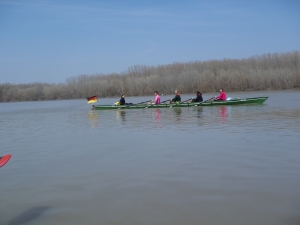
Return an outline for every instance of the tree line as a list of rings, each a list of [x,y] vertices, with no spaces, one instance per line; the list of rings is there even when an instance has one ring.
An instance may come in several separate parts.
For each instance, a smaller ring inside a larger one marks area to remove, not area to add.
[[[120,73],[88,75],[81,75],[67,78],[65,83],[55,84],[42,83],[16,84],[5,83],[0,85],[0,102],[27,101],[69,99],[73,99],[86,98],[97,94],[98,98],[120,96],[123,92],[128,96],[137,96],[152,95],[155,90],[161,93],[172,94],[176,88],[182,93],[193,93],[198,90],[203,93],[211,92],[215,92],[222,88],[229,92],[242,91],[277,90],[300,88],[300,51],[293,51],[295,52],[281,53],[265,54],[244,59],[230,59],[203,61],[196,61],[183,63],[177,62],[167,65],[150,66],[140,65],[129,67],[127,71]]]

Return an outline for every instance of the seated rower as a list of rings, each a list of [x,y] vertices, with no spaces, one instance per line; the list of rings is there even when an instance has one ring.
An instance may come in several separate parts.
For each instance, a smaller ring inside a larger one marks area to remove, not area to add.
[[[201,92],[197,91],[196,96],[196,97],[194,100],[193,98],[191,102],[202,102],[203,101],[202,94]]]
[[[218,101],[226,101],[226,94],[224,90],[224,89],[221,88],[220,91],[220,95],[219,96],[215,96],[215,99],[213,100]]]
[[[152,104],[154,103],[155,104],[160,104],[160,97],[158,92],[156,91],[154,92],[155,98],[155,100],[153,100],[149,103]]]
[[[175,90],[175,97],[169,101],[171,102],[170,103],[182,102],[181,101],[180,93],[177,91],[179,90]]]
[[[132,105],[132,103],[126,103],[125,100],[125,94],[122,94],[121,99],[119,101],[120,105]]]
[[[120,101],[119,99],[120,105],[125,105],[125,94],[122,94]]]

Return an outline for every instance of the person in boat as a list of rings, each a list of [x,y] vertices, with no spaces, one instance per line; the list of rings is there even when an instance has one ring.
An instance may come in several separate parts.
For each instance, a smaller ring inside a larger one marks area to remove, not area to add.
[[[125,94],[122,94],[121,99],[119,101],[120,105],[132,105],[132,103],[126,103],[125,100]]]
[[[125,101],[125,94],[123,94],[122,93],[121,98],[119,101],[120,105],[125,105],[126,104]]]
[[[170,100],[170,103],[174,102],[173,103],[177,102],[181,102],[180,92],[179,94],[178,90],[175,90],[175,97],[174,98]]]
[[[221,88],[220,91],[220,95],[219,96],[215,96],[215,99],[213,100],[218,101],[226,101],[226,91],[225,93],[224,89]]]
[[[191,102],[202,102],[203,100],[202,93],[199,91],[197,91],[196,93],[196,97],[194,100],[193,98]]]
[[[149,103],[151,104],[153,103],[156,104],[160,104],[160,97],[158,92],[156,91],[154,92],[155,98],[155,100],[153,100]]]

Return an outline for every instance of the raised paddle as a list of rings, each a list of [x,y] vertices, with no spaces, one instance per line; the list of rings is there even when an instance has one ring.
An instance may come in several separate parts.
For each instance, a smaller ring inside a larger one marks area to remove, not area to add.
[[[4,166],[9,160],[10,159],[12,155],[10,154],[3,156],[0,157],[0,167]]]

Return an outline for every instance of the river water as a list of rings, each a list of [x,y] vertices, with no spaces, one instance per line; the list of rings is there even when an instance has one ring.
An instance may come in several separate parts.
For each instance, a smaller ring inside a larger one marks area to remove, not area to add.
[[[84,224],[129,225],[199,225],[241,225],[280,225],[285,224],[300,225],[300,91],[270,91],[266,92],[227,93],[228,97],[247,97],[270,96],[263,105],[232,106],[222,107],[147,109],[115,111],[115,110],[101,111],[91,110],[85,99],[57,101],[10,103],[0,103],[0,156],[10,153],[13,155],[9,162],[0,169],[0,224],[16,225],[55,224],[80,225]],[[135,103],[153,99],[153,95],[146,97],[126,97],[126,101]],[[100,104],[110,104],[120,100],[117,98],[98,99]],[[205,100],[218,93],[204,94]],[[188,99],[194,95],[183,95],[181,99]],[[163,101],[173,96],[162,96]]]

